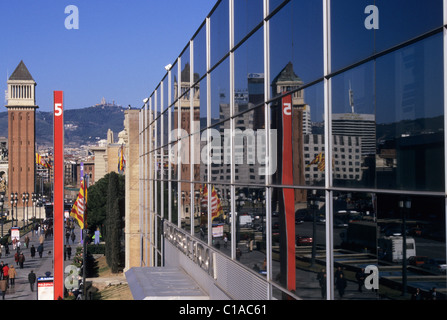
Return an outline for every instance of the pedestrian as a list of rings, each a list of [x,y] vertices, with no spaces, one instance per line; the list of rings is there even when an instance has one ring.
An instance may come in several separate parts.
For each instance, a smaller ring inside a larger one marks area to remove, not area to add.
[[[13,246],[13,250],[17,249],[16,248],[17,240],[16,238],[13,238],[12,242]]]
[[[31,245],[30,252],[31,258],[34,258],[36,250],[37,249],[33,246],[35,245]]]
[[[71,234],[67,231],[65,235],[66,239],[66,243],[70,242],[69,241],[70,235]]]
[[[0,246],[0,259],[2,257],[2,253],[4,250],[3,251],[4,247],[2,243]]]
[[[69,260],[71,259],[72,249],[70,245],[68,245],[67,248],[67,252],[68,260]]]
[[[25,257],[22,251],[19,256],[19,261],[20,269],[23,269],[24,264],[25,260]]]
[[[342,298],[343,298],[347,284],[346,280],[343,273],[340,273],[338,278],[336,280],[336,287],[339,293],[339,297]]]
[[[19,263],[19,251],[18,249],[14,255],[14,259],[16,263],[17,266]]]
[[[2,260],[0,263],[0,281],[3,277],[3,271],[4,263]]]
[[[42,254],[44,249],[43,250],[43,246],[44,245],[40,244],[37,249],[37,251],[39,255],[40,258],[42,258]]]
[[[334,280],[336,283],[337,279],[339,279],[339,275],[342,274],[344,275],[342,268],[340,266],[338,267],[337,268],[337,269],[334,274]]]
[[[356,275],[356,279],[358,284],[358,292],[362,292],[362,287],[364,283],[365,277],[365,270],[366,269],[362,268],[361,269],[357,271]]]
[[[11,265],[11,268],[9,268],[8,274],[10,282],[11,287],[13,287],[15,284],[15,279],[17,275],[17,272],[15,268],[14,269],[14,265]]]
[[[43,234],[42,233],[39,237],[39,243],[43,245],[45,238]]]
[[[411,299],[414,300],[422,300],[422,296],[419,288],[417,288],[415,293],[413,294]]]
[[[67,249],[65,243],[64,245],[64,261],[66,261],[67,253]]]
[[[434,286],[430,292],[430,300],[438,300],[439,298],[439,296],[436,290],[436,286],[435,288]]]
[[[32,269],[28,276],[28,280],[30,284],[30,287],[31,291],[34,291],[34,284],[36,281],[36,276]]]
[[[74,232],[72,232],[71,234],[71,238],[73,245],[75,242],[76,236]]]
[[[9,245],[7,242],[5,245],[5,256],[8,256],[9,254]]]
[[[227,236],[225,233],[224,240],[224,248],[227,248],[228,240]]]
[[[3,266],[2,272],[3,270],[3,279],[4,281],[5,279],[7,284],[9,280],[9,267],[7,263]]]
[[[2,295],[2,299],[5,300],[6,291],[8,287],[8,283],[7,280],[3,280],[5,279],[1,280],[0,281],[0,290]]]
[[[25,240],[25,248],[29,248],[29,243],[30,239],[29,239],[28,235],[26,235]]]
[[[323,299],[326,297],[326,273],[324,267],[317,275],[317,280],[319,281],[319,285],[321,290],[321,295]]]

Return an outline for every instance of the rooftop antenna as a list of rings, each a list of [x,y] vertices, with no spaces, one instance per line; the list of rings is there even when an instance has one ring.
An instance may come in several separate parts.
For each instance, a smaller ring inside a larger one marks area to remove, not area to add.
[[[356,113],[354,111],[354,97],[353,90],[351,88],[351,81],[349,81],[349,105],[350,103],[352,113]]]

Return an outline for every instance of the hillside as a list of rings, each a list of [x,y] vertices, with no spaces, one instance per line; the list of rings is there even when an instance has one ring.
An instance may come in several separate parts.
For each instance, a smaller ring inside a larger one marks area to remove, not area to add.
[[[65,146],[73,147],[77,147],[81,145],[93,143],[100,139],[105,139],[107,134],[108,128],[112,130],[116,139],[119,132],[124,129],[124,108],[116,106],[103,106],[99,105],[81,109],[65,110],[64,114],[65,134]],[[53,142],[53,116],[52,112],[41,112],[37,109],[36,116],[36,141],[38,146],[52,146]],[[0,136],[8,137],[8,124],[7,111],[0,112]]]

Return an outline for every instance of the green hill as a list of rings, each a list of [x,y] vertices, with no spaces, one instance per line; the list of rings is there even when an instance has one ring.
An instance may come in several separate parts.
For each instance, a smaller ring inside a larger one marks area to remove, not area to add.
[[[99,140],[106,138],[108,129],[113,131],[116,139],[119,132],[124,129],[124,108],[116,106],[103,106],[99,105],[81,109],[77,109],[65,110],[64,114],[65,136],[65,146],[76,147],[81,145],[94,143]],[[53,146],[53,112],[41,112],[37,109],[36,116],[36,141],[38,146]],[[7,111],[0,113],[0,136],[8,137],[8,122]]]

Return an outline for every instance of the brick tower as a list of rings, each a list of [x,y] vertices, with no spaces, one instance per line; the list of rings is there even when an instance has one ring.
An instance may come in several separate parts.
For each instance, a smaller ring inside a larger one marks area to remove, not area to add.
[[[8,110],[8,154],[9,158],[8,181],[8,187],[7,194],[14,193],[18,193],[18,205],[22,207],[22,193],[28,193],[31,202],[31,195],[34,191],[35,179],[35,111],[37,107],[35,101],[35,89],[36,83],[29,72],[22,60],[7,81],[8,89],[8,103],[6,107]]]

